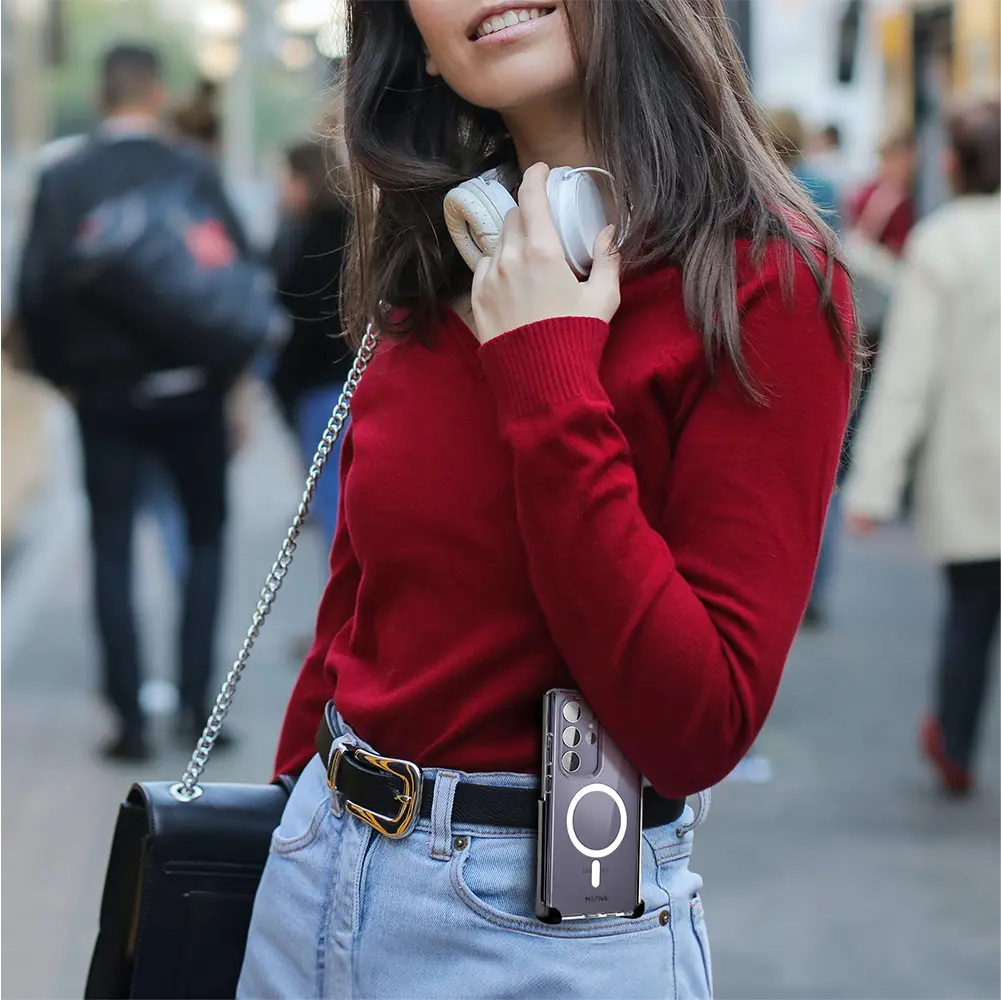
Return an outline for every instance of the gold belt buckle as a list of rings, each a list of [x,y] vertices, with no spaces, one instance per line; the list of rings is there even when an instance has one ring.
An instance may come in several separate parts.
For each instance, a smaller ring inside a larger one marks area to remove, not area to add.
[[[381,756],[352,745],[340,744],[332,756],[327,771],[327,786],[334,792],[340,759],[346,754],[403,782],[403,790],[394,797],[400,804],[400,810],[396,816],[390,817],[364,808],[345,798],[344,803],[347,811],[387,837],[397,839],[405,837],[411,832],[419,818],[423,781],[421,769],[409,761]]]

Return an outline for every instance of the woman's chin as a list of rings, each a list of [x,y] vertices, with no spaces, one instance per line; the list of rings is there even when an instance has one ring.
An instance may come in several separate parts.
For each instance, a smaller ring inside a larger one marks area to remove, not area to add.
[[[505,116],[536,116],[546,113],[546,108],[565,108],[567,103],[579,94],[579,84],[574,74],[556,74],[549,72],[533,74],[513,64],[491,74],[483,74],[477,81],[476,85],[460,95],[475,106],[495,111]]]

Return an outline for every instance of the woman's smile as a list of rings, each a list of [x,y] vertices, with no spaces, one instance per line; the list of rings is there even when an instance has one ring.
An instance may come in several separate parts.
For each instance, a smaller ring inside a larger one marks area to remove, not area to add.
[[[515,41],[540,28],[539,22],[555,11],[555,7],[537,6],[523,6],[507,4],[496,4],[477,16],[476,23],[469,37],[477,45],[505,44]]]
[[[535,124],[533,131],[548,135],[561,129],[553,124],[553,116],[565,116],[568,94],[576,95],[573,103],[579,103],[580,72],[572,53],[565,0],[409,0],[409,11],[420,36],[427,76],[442,79],[450,89],[474,106],[504,113],[509,130],[527,115]]]

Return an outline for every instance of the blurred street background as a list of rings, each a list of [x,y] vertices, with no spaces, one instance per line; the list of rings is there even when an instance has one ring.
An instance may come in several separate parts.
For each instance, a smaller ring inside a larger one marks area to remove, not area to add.
[[[156,44],[164,59],[171,98],[178,107],[209,80],[221,129],[217,154],[225,185],[254,246],[264,251],[276,236],[285,149],[318,136],[330,110],[328,89],[344,44],[336,1],[321,0],[2,0],[2,280],[4,335],[2,374],[2,618],[3,994],[10,997],[55,998],[80,996],[96,928],[98,904],[117,805],[133,779],[179,777],[188,756],[169,735],[177,604],[169,547],[154,516],[140,515],[135,544],[137,599],[146,678],[141,700],[154,720],[152,761],[112,764],[94,752],[110,723],[97,697],[101,663],[91,608],[90,551],[75,418],[63,397],[30,374],[12,328],[11,293],[40,156],[54,140],[88,133],[99,120],[94,101],[98,60],[109,46],[126,40]],[[940,576],[905,521],[883,532],[840,539],[823,597],[796,642],[775,709],[753,753],[715,792],[711,816],[698,835],[692,867],[702,873],[719,998],[995,998],[1001,996],[1001,806],[997,679],[989,686],[975,795],[958,801],[941,795],[918,747],[917,726],[929,703],[943,601]],[[815,153],[848,201],[877,173],[888,134],[914,135],[912,190],[915,218],[923,217],[945,201],[943,107],[957,95],[996,91],[1001,77],[998,0],[736,0],[729,7],[761,105],[795,112],[805,136],[836,133],[836,142]],[[241,389],[238,448],[228,469],[229,501],[218,680],[233,659],[300,493],[304,467],[298,445],[267,386],[253,380]],[[325,575],[325,535],[315,526],[307,532],[229,717],[238,745],[209,764],[210,780],[267,780],[281,715],[308,641]]]

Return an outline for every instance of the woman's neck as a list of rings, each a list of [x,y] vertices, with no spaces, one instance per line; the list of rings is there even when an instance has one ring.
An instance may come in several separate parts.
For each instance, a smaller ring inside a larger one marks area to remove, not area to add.
[[[573,99],[560,98],[538,103],[532,108],[504,113],[503,116],[515,148],[519,168],[522,173],[535,162],[545,162],[549,167],[568,166],[573,167],[594,165],[584,138],[582,107],[576,95]]]

